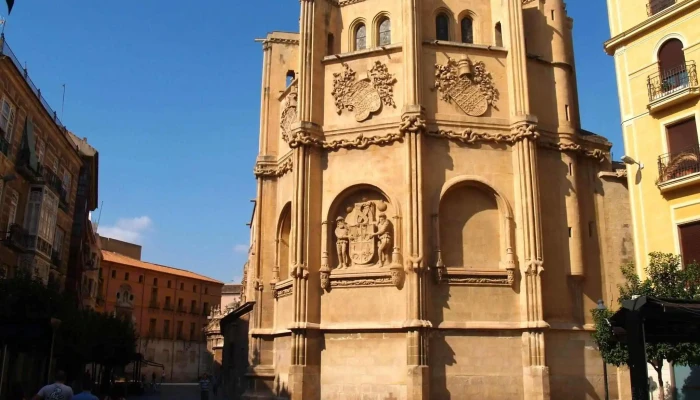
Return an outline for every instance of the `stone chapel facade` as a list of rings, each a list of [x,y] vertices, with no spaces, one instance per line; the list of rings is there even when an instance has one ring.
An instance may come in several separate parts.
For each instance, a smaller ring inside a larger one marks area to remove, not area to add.
[[[596,300],[615,301],[620,265],[632,256],[625,172],[613,171],[608,140],[580,129],[570,19],[561,0],[300,0],[300,33],[272,33],[262,40],[264,57],[259,155],[255,167],[257,198],[252,224],[251,255],[245,271],[244,304],[254,304],[249,319],[249,351],[243,398],[344,399],[564,399],[572,393],[603,395],[602,362],[589,336]],[[611,392],[617,391],[615,368],[610,368]]]

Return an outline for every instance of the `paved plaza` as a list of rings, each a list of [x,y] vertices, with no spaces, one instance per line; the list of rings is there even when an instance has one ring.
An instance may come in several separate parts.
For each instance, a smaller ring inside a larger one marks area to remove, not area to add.
[[[165,384],[161,386],[160,390],[154,393],[146,393],[141,396],[130,396],[127,400],[200,400],[200,394],[198,384]],[[210,392],[209,400],[224,400],[224,398],[220,396],[215,396]]]

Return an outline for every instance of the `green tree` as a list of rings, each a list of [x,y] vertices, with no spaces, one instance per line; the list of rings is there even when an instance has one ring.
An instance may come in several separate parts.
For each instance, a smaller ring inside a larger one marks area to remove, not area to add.
[[[620,295],[618,302],[630,299],[635,295],[669,299],[692,300],[700,300],[700,266],[696,263],[687,265],[683,268],[680,257],[672,254],[654,252],[650,254],[649,265],[645,268],[646,278],[642,280],[637,274],[633,264],[629,264],[622,267],[622,271],[625,281],[624,285],[619,285]],[[692,343],[682,343],[678,344],[660,343],[652,344],[646,343],[646,357],[656,372],[660,388],[664,387],[661,372],[665,361],[679,365],[700,365],[700,345]],[[615,313],[611,310],[603,310],[593,309],[592,312],[596,328],[593,337],[600,350],[602,357],[607,363],[619,366],[627,363],[627,349],[625,344],[617,342],[614,338],[607,320]],[[664,390],[659,390],[660,400],[664,399]]]

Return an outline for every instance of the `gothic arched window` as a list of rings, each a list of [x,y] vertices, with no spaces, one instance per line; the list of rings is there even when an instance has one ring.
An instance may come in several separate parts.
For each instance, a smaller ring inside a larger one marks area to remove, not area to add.
[[[473,37],[473,20],[469,17],[464,17],[461,22],[461,38],[463,43],[470,43],[470,44],[474,42]]]
[[[444,13],[440,13],[436,18],[436,39],[440,40],[449,41],[449,17]]]
[[[502,27],[500,22],[498,22],[495,26],[495,42],[496,46],[503,46],[502,33]]]
[[[356,28],[355,29],[355,49],[353,50],[361,50],[366,49],[366,28],[364,24],[358,24]]]
[[[379,24],[379,46],[387,45],[391,44],[391,23],[389,18],[383,18]]]

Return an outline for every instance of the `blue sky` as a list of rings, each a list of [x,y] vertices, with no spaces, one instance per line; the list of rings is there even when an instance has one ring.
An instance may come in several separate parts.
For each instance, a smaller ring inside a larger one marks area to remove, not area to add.
[[[27,62],[29,74],[54,109],[61,113],[62,84],[66,84],[64,123],[79,136],[85,137],[100,151],[100,211],[100,232],[133,240],[143,245],[143,259],[195,271],[226,282],[240,279],[249,240],[248,228],[256,186],[252,170],[257,152],[262,46],[252,40],[274,30],[298,31],[298,0],[213,0],[198,2],[177,0],[77,1],[18,0],[5,28],[7,41],[21,62]],[[616,159],[623,155],[613,60],[602,51],[602,43],[609,35],[605,3],[569,0],[568,13],[575,19],[574,38],[583,126],[612,140]],[[7,17],[3,1],[0,14]]]

